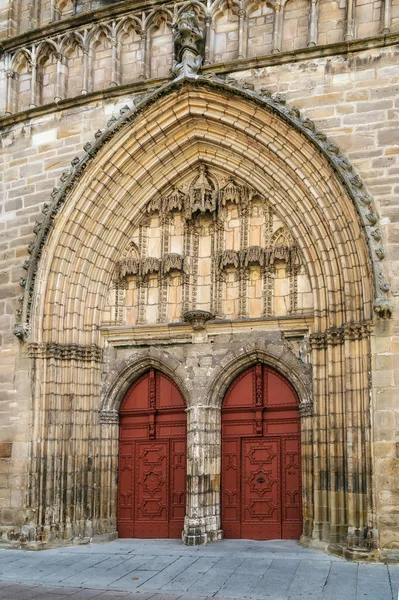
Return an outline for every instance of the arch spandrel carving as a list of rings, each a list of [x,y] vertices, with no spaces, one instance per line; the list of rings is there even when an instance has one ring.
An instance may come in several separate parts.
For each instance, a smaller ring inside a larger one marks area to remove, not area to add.
[[[144,214],[146,204],[175,180],[176,174],[193,170],[199,161],[240,178],[247,186],[256,180],[256,191],[276,206],[297,242],[309,271],[319,329],[344,322],[355,322],[371,316],[372,285],[363,273],[371,273],[370,257],[373,258],[376,308],[381,316],[389,316],[391,309],[386,296],[388,290],[378,255],[375,237],[367,249],[360,222],[368,233],[371,220],[374,228],[377,218],[372,211],[371,200],[349,164],[340,154],[338,149],[317,132],[310,121],[301,122],[299,113],[267,95],[261,98],[253,92],[232,87],[219,80],[198,79],[174,81],[155,92],[132,112],[123,111],[120,120],[111,118],[107,132],[96,134],[95,146],[87,144],[85,158],[72,160],[72,172],[62,175],[62,187],[53,192],[53,203],[45,208],[46,215],[43,223],[37,225],[38,240],[30,249],[32,260],[27,264],[28,276],[20,283],[27,289],[16,335],[24,339],[30,327],[30,317],[38,260],[64,200],[71,197],[63,211],[66,227],[62,232],[54,228],[51,249],[47,245],[48,265],[56,258],[63,263],[61,247],[68,248],[68,233],[76,207],[83,216],[81,223],[72,225],[82,229],[76,239],[84,239],[89,225],[87,209],[95,196],[97,204],[104,198],[102,221],[90,225],[90,234],[103,239],[104,257],[94,265],[91,295],[96,304],[91,314],[100,323],[99,308],[121,250],[133,234],[129,224]],[[41,274],[42,289],[52,290],[50,271]],[[93,326],[82,324],[76,328],[87,331],[87,343],[92,343]],[[164,165],[164,169],[153,171],[154,157]],[[65,306],[67,315],[74,313],[72,298]],[[343,227],[335,228],[334,224],[342,221],[342,214],[349,216]],[[36,304],[37,326],[44,311]],[[55,332],[49,321],[43,325],[45,330]],[[81,255],[79,261],[94,261]],[[66,282],[70,274],[64,273],[61,278]],[[62,246],[57,243],[61,234],[64,239]],[[109,241],[104,240],[104,232],[109,232]],[[117,242],[115,230],[122,232]],[[113,143],[100,150],[113,137]],[[110,198],[114,198],[115,207],[111,208]],[[178,136],[185,126],[185,136]]]

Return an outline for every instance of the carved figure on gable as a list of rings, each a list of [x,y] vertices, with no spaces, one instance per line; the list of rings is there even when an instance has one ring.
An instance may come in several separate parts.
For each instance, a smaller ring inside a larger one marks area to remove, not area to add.
[[[187,198],[186,211],[187,216],[190,217],[197,212],[202,213],[215,211],[217,207],[217,193],[211,181],[208,176],[204,165],[200,165],[199,170],[199,175],[191,187]]]
[[[172,74],[176,77],[194,76],[198,74],[203,62],[203,45],[204,35],[201,29],[197,15],[192,11],[186,11],[180,15],[174,27],[175,58],[172,70]]]

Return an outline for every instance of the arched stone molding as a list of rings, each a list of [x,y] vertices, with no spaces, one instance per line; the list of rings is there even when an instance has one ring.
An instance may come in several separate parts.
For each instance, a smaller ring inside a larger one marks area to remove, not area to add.
[[[372,200],[348,161],[340,153],[336,145],[329,142],[309,120],[302,121],[298,109],[288,109],[278,97],[273,98],[267,93],[261,96],[247,89],[240,89],[233,81],[231,86],[222,81],[199,78],[195,80],[179,80],[163,86],[141,101],[133,111],[122,109],[120,119],[110,118],[107,131],[97,133],[94,145],[86,144],[84,157],[72,159],[72,171],[62,174],[61,187],[53,191],[51,204],[44,207],[45,221],[36,224],[37,239],[28,247],[32,258],[24,264],[28,276],[20,281],[25,290],[20,321],[14,332],[24,340],[30,328],[32,302],[38,262],[61,207],[79,180],[85,180],[87,194],[93,195],[94,191],[88,189],[89,181],[99,177],[97,187],[111,185],[110,175],[104,167],[104,161],[110,160],[110,154],[105,149],[92,172],[89,167],[99,151],[111,138],[122,148],[130,127],[140,127],[140,118],[147,110],[153,114],[154,103],[159,107],[159,114],[165,114],[166,105],[170,106],[172,97],[181,90],[180,98],[183,103],[181,120],[194,119],[191,123],[200,124],[200,114],[183,100],[193,94],[196,98],[199,87],[214,100],[214,111],[201,118],[205,122],[219,120],[223,134],[201,134],[201,127],[186,136],[185,147],[196,143],[197,136],[208,135],[209,148],[218,145],[223,167],[234,173],[236,166],[232,164],[230,151],[223,157],[227,132],[231,127],[234,111],[240,109],[243,122],[241,130],[258,145],[257,149],[246,147],[247,141],[241,138],[237,143],[236,152],[257,161],[271,149],[277,161],[284,158],[284,148],[272,140],[277,133],[265,134],[266,126],[272,130],[280,127],[281,133],[292,132],[292,151],[299,162],[291,185],[285,192],[292,196],[290,209],[282,197],[278,208],[287,212],[286,223],[295,216],[295,204],[304,200],[294,199],[295,189],[301,189],[301,194],[309,193],[309,185],[316,172],[310,168],[308,154],[302,157],[300,148],[295,148],[296,134],[302,136],[315,160],[321,160],[319,167],[328,164],[331,169],[322,185],[330,188],[328,194],[335,200],[326,210],[331,216],[323,216],[313,197],[307,201],[308,216],[314,215],[315,221],[306,225],[307,230],[300,231],[298,224],[293,222],[291,230],[296,232],[300,246],[313,247],[315,226],[319,229],[319,248],[315,251],[321,262],[328,255],[328,260],[339,261],[338,256],[349,256],[354,270],[351,279],[352,283],[333,282],[334,278],[343,277],[348,270],[343,270],[337,263],[326,270],[309,258],[308,263],[312,264],[315,289],[322,285],[317,297],[316,312],[324,320],[330,306],[345,306],[348,295],[352,297],[351,306],[356,307],[353,314],[341,315],[337,318],[351,322],[371,317],[371,300],[364,275],[358,270],[361,263],[365,272],[370,272],[367,253],[372,261],[374,278],[375,310],[382,318],[388,318],[393,310],[387,296],[388,289],[381,262],[384,256],[379,230],[376,226],[378,218],[372,207]],[[276,172],[270,180],[262,182],[264,194],[276,193],[276,202],[278,197],[277,185],[285,186]],[[334,219],[342,219],[345,214],[352,214],[352,222],[348,222],[344,232],[326,232]],[[220,101],[223,96],[235,104],[230,119],[222,114]],[[147,199],[165,184],[166,170],[161,181],[147,185]],[[157,154],[171,157],[171,148],[158,145]],[[326,299],[325,292],[333,285],[340,297]],[[248,114],[257,115],[257,125],[247,123],[246,106]],[[130,142],[129,154],[123,149],[120,160],[126,161],[134,150]],[[250,177],[251,169],[242,162],[243,179]],[[179,166],[171,165],[173,174],[177,169],[188,168],[187,159]],[[220,159],[214,156],[206,158],[206,151],[202,156],[215,163]],[[369,245],[368,250],[364,247],[362,228]],[[316,284],[316,278],[324,276],[324,283]],[[321,330],[329,324],[324,321],[317,327]],[[320,180],[313,181],[316,189],[320,187]],[[266,177],[259,172],[259,183]],[[321,195],[328,192],[319,190],[320,205]],[[109,273],[113,268],[106,268],[103,273]],[[284,143],[288,150],[288,137]],[[335,247],[334,253],[328,251]]]
[[[241,372],[259,362],[278,370],[290,382],[296,391],[299,399],[300,412],[307,415],[311,413],[313,403],[312,380],[312,366],[299,360],[285,342],[274,339],[270,340],[266,335],[264,340],[258,340],[241,349],[234,349],[222,358],[214,374],[206,393],[207,402],[211,406],[221,408],[226,391]]]
[[[100,423],[117,423],[119,419],[119,410],[125,395],[132,384],[143,374],[150,369],[153,368],[160,371],[172,379],[180,389],[187,407],[190,405],[190,393],[185,382],[184,366],[178,359],[167,352],[160,350],[156,346],[152,346],[135,354],[121,362],[118,362],[116,366],[109,371],[102,387],[102,395],[100,411]]]
[[[21,318],[15,334],[24,339],[32,326],[31,338],[34,343],[93,344],[103,347],[106,343],[101,333],[101,308],[117,262],[128,243],[138,219],[146,215],[146,206],[154,197],[171,191],[179,180],[203,165],[223,171],[227,177],[237,177],[246,185],[255,186],[257,194],[271,202],[290,232],[309,271],[315,309],[310,328],[312,348],[313,415],[301,422],[306,425],[307,497],[304,503],[304,535],[330,544],[345,544],[351,527],[360,531],[359,539],[366,540],[368,528],[373,524],[371,490],[369,365],[370,343],[368,326],[373,314],[373,302],[381,298],[390,312],[381,260],[383,253],[371,199],[349,163],[309,120],[302,120],[297,109],[286,107],[280,97],[239,87],[235,82],[201,77],[175,80],[148,95],[133,109],[122,109],[120,119],[111,118],[105,131],[96,133],[94,145],[86,144],[84,157],[72,160],[72,170],[62,175],[60,188],[54,190],[52,204],[44,207],[45,219],[36,225],[37,240],[29,247],[32,259],[26,263],[27,277],[20,283],[25,289]],[[197,392],[196,405],[190,404],[188,428],[192,451],[189,474],[194,492],[200,479],[206,502],[193,503],[186,531],[188,541],[218,538],[217,478],[220,473],[217,435],[219,407],[204,397],[210,381],[206,367],[201,375],[192,376]],[[61,401],[52,390],[53,372],[61,375],[65,397],[71,385],[76,387],[73,397],[85,398],[87,412],[76,416],[76,426],[97,428],[92,435],[108,436],[101,469],[111,481],[117,454],[114,436],[87,415],[99,409],[100,374],[88,369],[91,380],[71,378],[70,365],[62,364],[56,372],[50,363],[44,365],[47,395],[37,392],[36,439],[43,440],[44,451],[52,452],[51,440],[41,423],[50,413]],[[132,377],[128,366],[120,388],[116,380],[110,398],[121,399]],[[258,358],[263,350],[243,345],[240,352]],[[298,366],[292,358],[283,358],[285,372]],[[81,442],[82,459],[90,454],[86,438]],[[283,346],[273,354],[275,361],[283,356]],[[173,372],[186,382],[181,366]],[[110,519],[113,513],[111,500],[105,510]],[[307,380],[297,389],[301,398]],[[348,482],[349,494],[342,490],[343,482]],[[112,481],[107,489],[115,492]],[[230,368],[230,358],[223,366]],[[141,368],[149,367],[145,359]],[[195,457],[195,448],[202,452]]]

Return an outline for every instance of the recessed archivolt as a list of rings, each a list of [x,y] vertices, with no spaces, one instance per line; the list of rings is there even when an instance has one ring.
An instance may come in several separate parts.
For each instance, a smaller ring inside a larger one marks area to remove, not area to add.
[[[175,80],[149,95],[134,110],[122,109],[120,119],[110,119],[106,132],[97,132],[94,145],[86,144],[84,157],[72,160],[72,170],[61,175],[61,188],[54,190],[52,203],[44,208],[45,220],[36,226],[37,239],[30,247],[31,260],[26,263],[27,278],[20,283],[25,287],[20,323],[14,332],[25,339],[31,325],[31,306],[35,294],[35,312],[34,337],[62,336],[74,341],[77,333],[84,343],[95,343],[101,304],[120,250],[127,244],[136,218],[155,194],[176,183],[180,174],[194,168],[199,162],[222,169],[228,174],[237,175],[271,202],[287,224],[306,261],[315,296],[316,329],[371,318],[373,298],[371,278],[371,262],[374,270],[374,308],[383,317],[390,316],[391,306],[387,297],[388,290],[380,260],[384,253],[370,198],[351,166],[334,144],[330,144],[309,120],[301,121],[298,109],[289,109],[279,100],[215,80],[199,77],[194,80]],[[41,283],[35,289],[35,279],[39,267]],[[90,269],[90,280],[86,274],[86,269]]]
[[[133,356],[123,361],[119,362],[117,366],[109,372],[102,388],[100,414],[100,420],[105,423],[118,422],[120,406],[128,390],[138,378],[150,369],[155,368],[171,378],[178,387],[183,396],[186,406],[190,406],[190,394],[185,383],[185,370],[184,366],[178,359],[167,352],[153,346],[148,349],[136,352]]]
[[[300,361],[289,348],[282,342],[262,340],[258,340],[241,349],[228,352],[214,372],[205,396],[209,405],[221,408],[224,397],[229,387],[233,382],[243,371],[257,363],[262,363],[275,369],[287,378],[297,393],[301,412],[307,415],[311,412],[313,404],[312,381],[311,366]]]

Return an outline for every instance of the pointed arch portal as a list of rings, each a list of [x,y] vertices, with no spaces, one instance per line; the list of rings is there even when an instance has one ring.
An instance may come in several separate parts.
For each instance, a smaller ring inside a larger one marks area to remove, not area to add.
[[[253,539],[299,539],[302,533],[301,451],[299,405],[295,391],[284,377],[260,362],[240,374],[227,391],[222,408],[222,527],[225,537]]]
[[[158,538],[179,538],[183,529],[186,504],[185,499],[186,471],[186,415],[183,397],[174,382],[160,372],[151,369],[133,384],[124,398],[120,412],[118,498],[118,537]]]
[[[372,201],[349,163],[315,126],[278,100],[221,80],[201,77],[171,81],[146,97],[132,111],[125,109],[85,149],[85,157],[73,159],[71,172],[64,172],[31,245],[21,315],[14,333],[27,343],[40,386],[35,386],[31,481],[35,483],[29,497],[36,535],[49,540],[57,535],[110,534],[117,531],[117,483],[120,416],[122,445],[130,413],[137,420],[135,391],[163,364],[166,373],[154,377],[180,388],[187,406],[187,496],[183,540],[193,544],[221,538],[221,401],[225,391],[245,366],[256,373],[260,361],[263,374],[281,370],[295,388],[299,400],[302,465],[302,538],[333,544],[361,545],[375,526],[370,445],[369,374],[370,332],[375,313],[387,318],[391,312],[381,261],[383,254]],[[73,448],[64,437],[73,425],[82,434]],[[74,468],[56,478],[57,464],[70,464],[72,451]],[[155,431],[158,407],[145,407],[146,419],[155,410]],[[136,536],[136,518],[125,530]],[[84,482],[86,493],[73,497],[73,493]],[[45,496],[49,504],[39,509]]]

